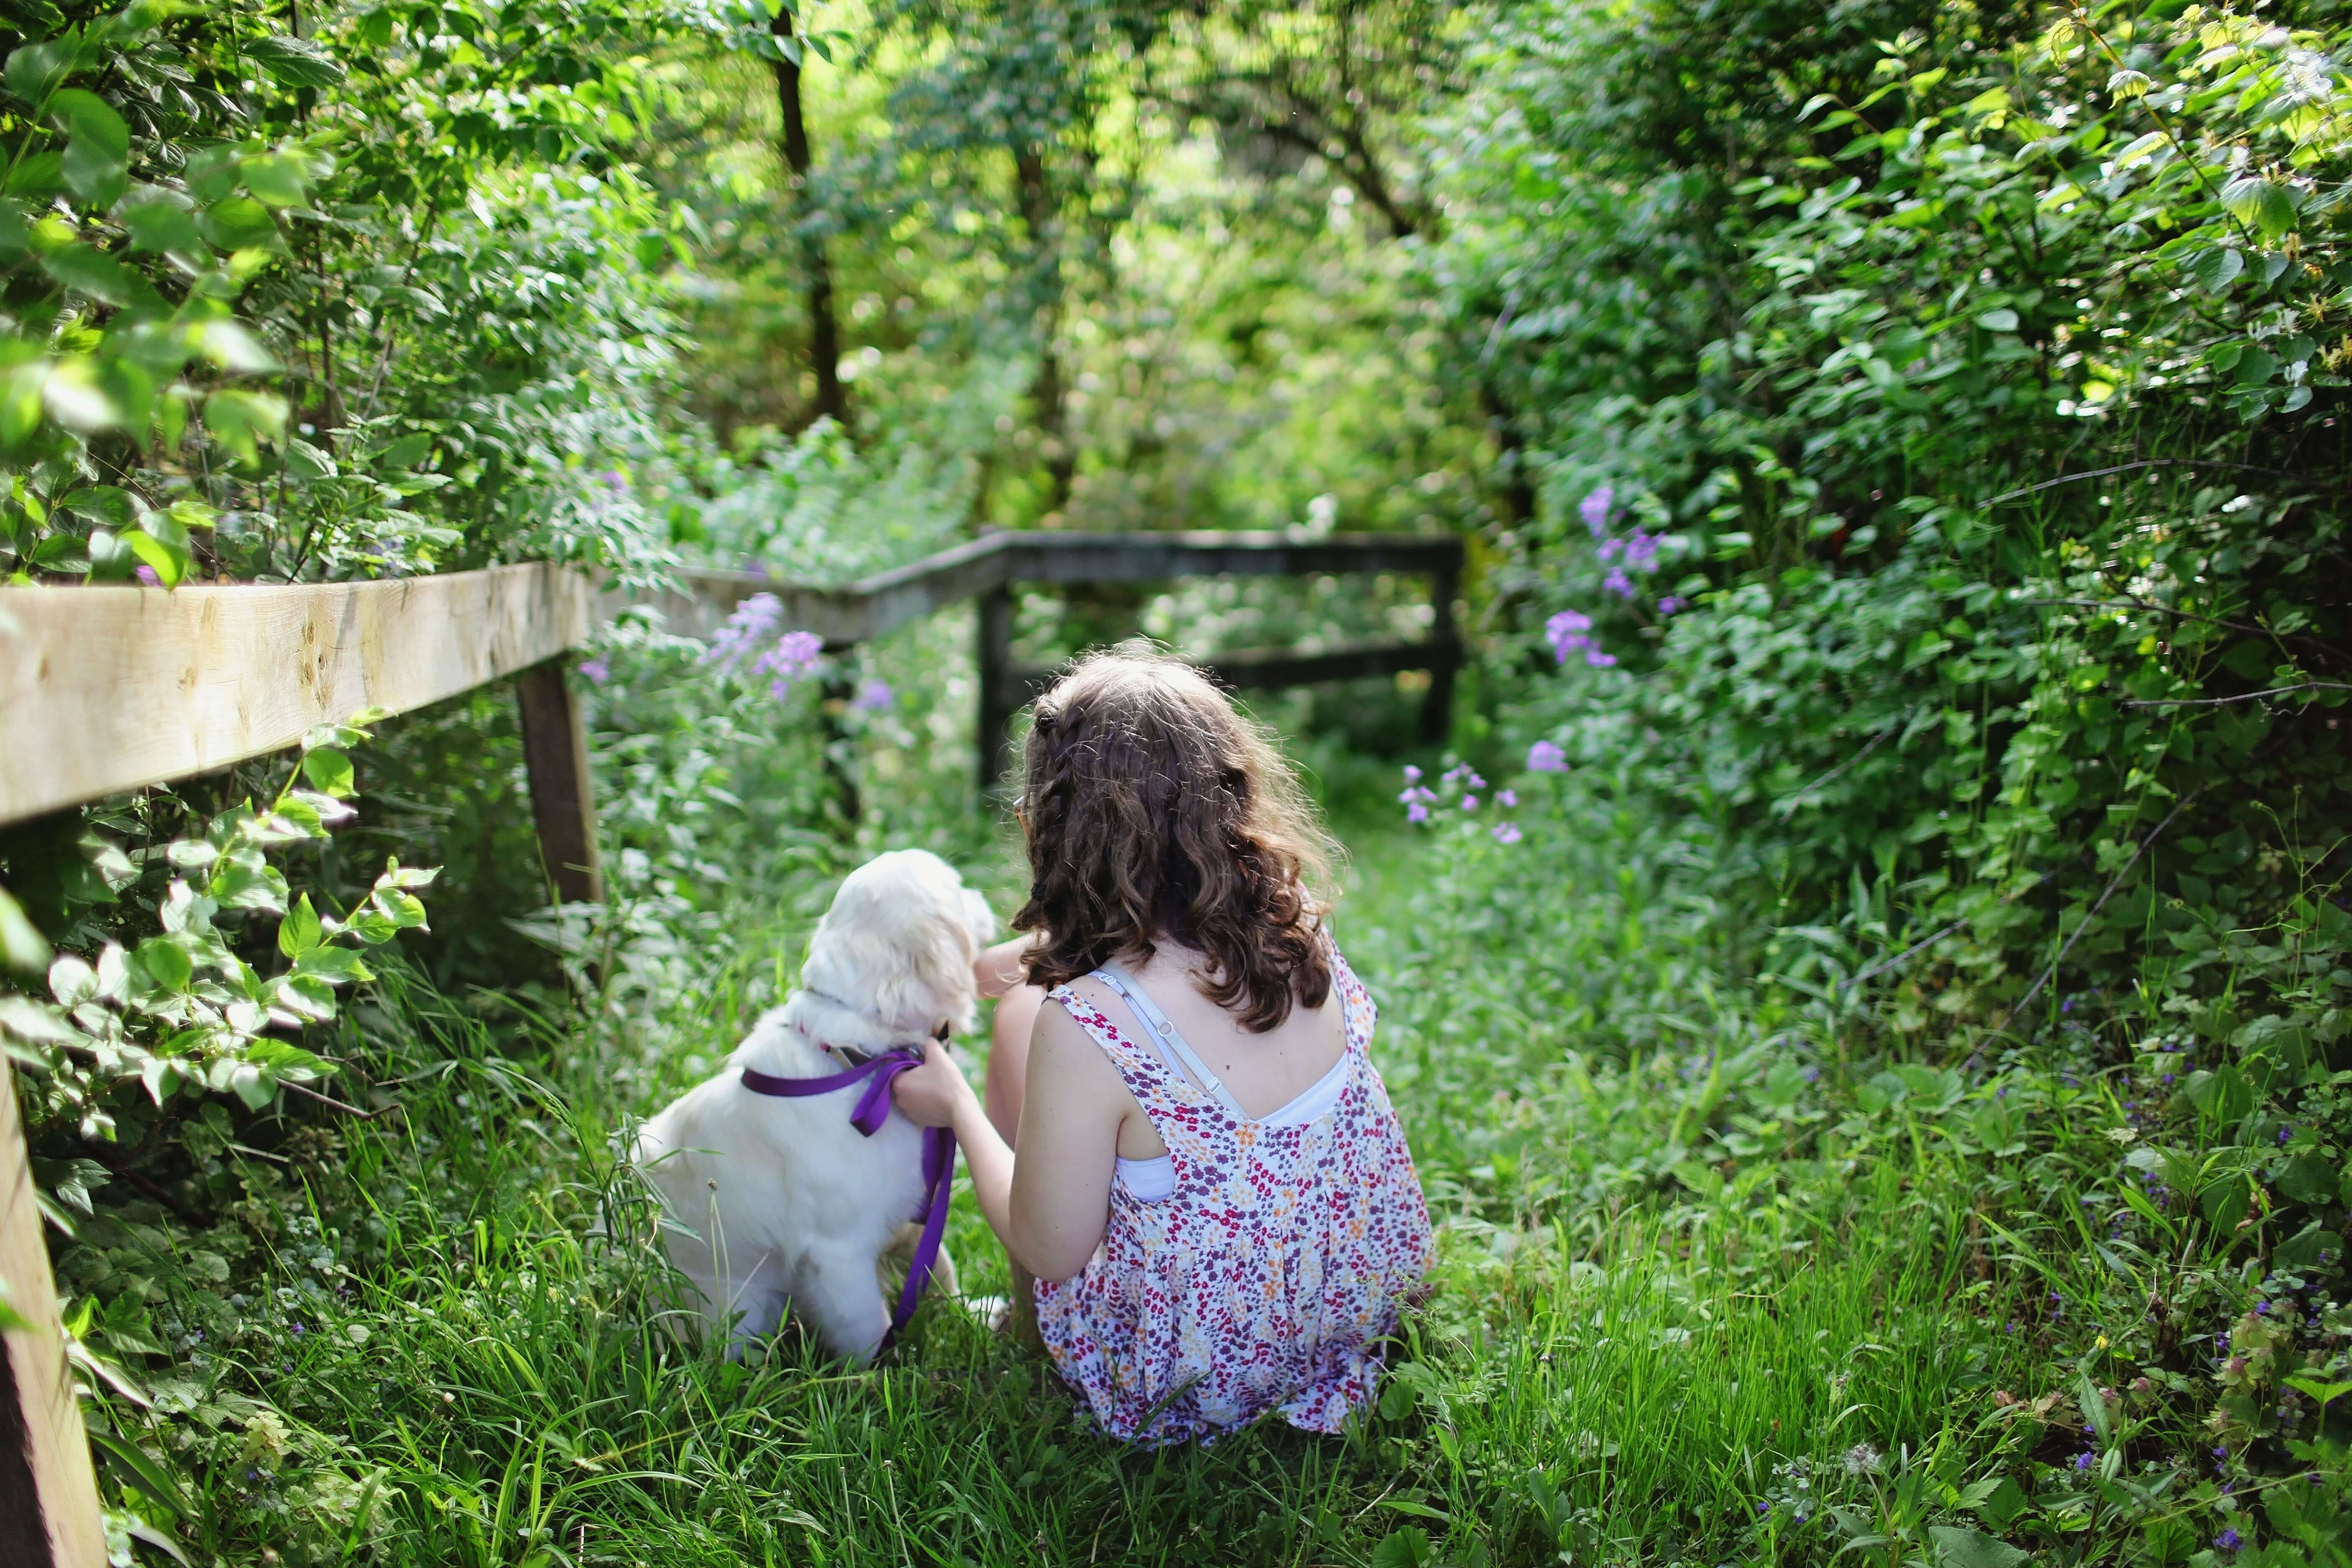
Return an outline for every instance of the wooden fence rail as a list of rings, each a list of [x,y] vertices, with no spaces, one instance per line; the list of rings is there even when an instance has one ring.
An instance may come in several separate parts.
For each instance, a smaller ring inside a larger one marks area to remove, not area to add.
[[[1190,576],[1393,573],[1430,578],[1433,616],[1425,640],[1223,654],[1208,667],[1234,687],[1280,686],[1426,669],[1423,732],[1436,741],[1450,728],[1454,676],[1461,657],[1452,614],[1465,554],[1459,539],[1359,533],[1309,540],[1251,533],[997,533],[835,590],[733,572],[686,572],[687,592],[643,597],[597,590],[584,575],[544,563],[374,583],[162,589],[113,586],[0,588],[0,826],[131,790],[194,776],[294,745],[307,729],[373,707],[400,713],[514,675],[534,817],[551,891],[563,901],[601,900],[584,736],[562,662],[599,622],[635,604],[660,611],[671,629],[707,636],[746,598],[766,592],[782,600],[785,627],[817,632],[834,650],[873,639],[960,600],[978,598],[979,771],[983,790],[1002,776],[1008,721],[1052,673],[1013,664],[1013,584],[1158,581]],[[0,1568],[102,1568],[106,1552],[88,1445],[83,1438],[14,1093],[0,1057],[0,1300],[20,1325],[0,1332]]]
[[[746,598],[767,593],[781,601],[784,626],[815,632],[834,649],[870,640],[964,598],[981,599],[978,643],[980,784],[987,789],[1003,773],[1006,723],[1052,673],[1014,668],[1012,659],[1012,584],[1160,581],[1210,575],[1338,575],[1392,573],[1430,578],[1433,616],[1428,637],[1419,642],[1384,641],[1312,650],[1246,650],[1217,656],[1205,668],[1236,689],[1277,687],[1422,670],[1432,677],[1421,716],[1423,739],[1435,742],[1450,731],[1454,676],[1462,657],[1452,615],[1465,554],[1459,537],[1359,533],[1297,541],[1281,533],[1231,531],[1079,533],[999,532],[837,589],[814,588],[749,572],[693,571],[683,574],[690,591],[642,599],[608,595],[608,614],[634,603],[659,610],[670,628],[707,636]]]

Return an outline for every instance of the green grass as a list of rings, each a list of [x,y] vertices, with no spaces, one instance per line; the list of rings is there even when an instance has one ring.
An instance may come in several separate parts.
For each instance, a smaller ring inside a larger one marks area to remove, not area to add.
[[[2115,1290],[2079,1202],[2113,1168],[2111,1143],[2024,1132],[2084,1125],[2100,1093],[2018,1074],[1971,1087],[1928,1068],[1864,1074],[1829,1029],[1772,991],[1733,984],[1710,911],[1661,900],[1637,869],[1654,850],[1627,824],[1569,805],[1510,852],[1480,837],[1433,844],[1359,821],[1340,940],[1384,1006],[1378,1047],[1442,1226],[1436,1295],[1412,1324],[1378,1415],[1342,1439],[1261,1426],[1210,1448],[1136,1454],[1091,1431],[1045,1367],[940,1305],[882,1366],[845,1372],[789,1331],[757,1364],[730,1364],[680,1340],[644,1194],[609,1156],[616,1132],[713,1063],[777,979],[806,916],[789,918],[652,1019],[442,997],[395,974],[353,1042],[379,1077],[405,1077],[406,1115],[340,1127],[307,1163],[221,1158],[282,1221],[245,1269],[262,1276],[228,1303],[159,1302],[161,1415],[114,1406],[123,1439],[146,1439],[188,1494],[151,1511],[200,1554],[239,1560],[469,1563],[1328,1563],[1823,1561],[1858,1534],[1873,1560],[1898,1562],[1973,1484],[2067,1462],[2065,1433],[2003,1419],[1993,1396],[2127,1380],[2129,1368],[2074,1358],[2093,1326],[2065,1305]],[[972,1289],[1002,1289],[1003,1263],[966,1196],[950,1237]],[[2105,1256],[2157,1277],[2160,1236],[2118,1229]]]

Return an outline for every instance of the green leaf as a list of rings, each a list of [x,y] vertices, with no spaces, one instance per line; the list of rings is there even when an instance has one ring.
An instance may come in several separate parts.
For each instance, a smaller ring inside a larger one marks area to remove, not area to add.
[[[93,1426],[87,1430],[91,1444],[129,1474],[134,1485],[158,1503],[184,1517],[192,1509],[172,1477],[134,1445]]]
[[[299,960],[303,954],[318,947],[323,940],[321,925],[309,895],[305,892],[289,910],[278,927],[278,946],[286,956]]]
[[[331,749],[322,748],[308,752],[302,758],[301,769],[315,789],[340,799],[348,796],[355,791],[353,770],[350,759],[344,752]]]
[[[50,99],[50,113],[68,133],[69,141],[61,162],[61,174],[68,188],[96,208],[109,208],[121,198],[126,183],[130,140],[129,131],[119,113],[95,94],[80,89],[65,89]]]
[[[357,952],[348,948],[331,945],[321,945],[311,948],[296,960],[293,976],[298,979],[324,981],[331,984],[371,981],[374,976]]]
[[[198,226],[205,238],[218,249],[234,251],[252,247],[282,250],[284,242],[269,209],[249,196],[231,195],[210,204],[198,216]]]
[[[260,63],[272,78],[285,87],[319,89],[334,86],[346,79],[345,68],[312,40],[286,35],[273,35],[246,43],[245,53]]]
[[[2266,239],[2274,239],[2296,226],[2296,202],[2293,192],[2284,184],[2257,175],[2245,175],[2231,182],[2221,192],[2222,205],[2239,222],[2261,234]]]
[[[423,929],[426,927],[426,914],[423,903],[412,894],[396,889],[379,887],[371,897],[373,906],[398,929]]]
[[[197,261],[210,258],[210,251],[198,229],[192,208],[176,193],[159,192],[127,205],[120,216],[130,235],[129,249],[134,252],[175,254]]]
[[[221,320],[204,324],[196,335],[196,344],[205,358],[219,368],[237,374],[271,374],[282,368],[278,361],[245,326],[234,321]]]
[[[2330,1382],[2303,1374],[2294,1374],[2286,1377],[2284,1381],[2324,1406],[2348,1393],[2352,1393],[2352,1382]]]
[[[0,959],[7,967],[28,973],[39,973],[47,966],[52,953],[48,944],[12,896],[0,888]]]
[[[226,388],[209,395],[205,403],[205,423],[207,435],[243,460],[250,463],[257,458],[257,439],[262,437],[275,437],[283,430],[287,413],[286,402],[276,395]]]
[[[142,531],[126,533],[121,537],[132,554],[154,573],[160,585],[167,591],[175,588],[184,576],[192,556],[184,549],[175,551],[168,543]]]
[[[2191,277],[2208,292],[2221,292],[2244,270],[2244,258],[2239,251],[2231,247],[2218,247],[2200,253],[2190,264]]]
[[[18,48],[9,56],[1,77],[9,91],[37,109],[60,84],[67,79],[78,61],[82,44],[76,33],[70,32],[57,40]]]
[[[247,190],[263,204],[280,208],[303,206],[308,199],[306,171],[301,160],[290,154],[268,153],[241,159],[238,171]]]
[[[1976,324],[1986,331],[1999,332],[2013,332],[2019,329],[2020,318],[2015,310],[2004,308],[1984,311],[1976,318]]]
[[[1940,1568],[2020,1568],[2030,1560],[2026,1552],[1982,1531],[1964,1527],[1940,1525],[1928,1528]]]
[[[137,290],[132,279],[118,260],[90,246],[77,242],[42,257],[41,268],[59,284],[118,308],[131,303]]]
[[[35,198],[45,198],[55,194],[63,184],[63,153],[58,150],[46,150],[25,155],[8,173],[6,189],[8,195]]]
[[[1423,1568],[1433,1561],[1433,1552],[1428,1532],[1417,1526],[1407,1526],[1393,1532],[1375,1545],[1370,1555],[1371,1568]]]
[[[194,966],[192,957],[182,944],[169,937],[154,937],[142,942],[133,955],[135,962],[158,986],[168,992],[184,992],[193,979]]]

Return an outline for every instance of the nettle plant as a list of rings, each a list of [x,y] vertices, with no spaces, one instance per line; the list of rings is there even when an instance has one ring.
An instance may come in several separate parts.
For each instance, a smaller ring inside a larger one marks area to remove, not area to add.
[[[283,1088],[324,1100],[307,1086],[330,1073],[331,1064],[284,1037],[336,1016],[340,988],[373,979],[363,952],[427,923],[418,894],[438,873],[388,862],[371,888],[340,915],[320,911],[308,893],[295,895],[271,852],[320,840],[353,816],[354,773],[346,748],[364,740],[378,712],[312,729],[277,795],[257,808],[249,799],[213,817],[200,831],[131,853],[94,835],[83,840],[91,872],[110,896],[141,880],[144,864],[162,859],[173,872],[157,907],[160,931],[131,945],[106,939],[92,955],[60,952],[47,968],[48,999],[0,995],[0,1042],[28,1076],[26,1110],[35,1124],[71,1121],[86,1139],[111,1140],[116,1120],[108,1108],[116,1086],[136,1080],[159,1109],[177,1096],[231,1093],[254,1110],[267,1106]],[[234,921],[274,917],[283,968],[267,974],[238,950]]]

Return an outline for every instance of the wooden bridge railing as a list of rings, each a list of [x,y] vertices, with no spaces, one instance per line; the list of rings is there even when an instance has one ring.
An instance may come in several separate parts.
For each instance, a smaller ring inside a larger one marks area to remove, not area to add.
[[[1274,532],[1063,533],[998,532],[838,589],[814,588],[745,572],[695,571],[685,574],[693,593],[660,595],[649,602],[673,628],[706,634],[746,598],[766,592],[782,601],[784,625],[815,632],[834,649],[873,639],[953,603],[979,598],[979,779],[984,791],[1003,774],[1006,724],[1051,677],[1051,669],[1016,668],[1012,660],[1013,584],[1160,581],[1211,575],[1330,575],[1391,573],[1430,578],[1433,613],[1429,636],[1418,642],[1380,641],[1311,649],[1255,649],[1220,654],[1203,667],[1236,689],[1282,687],[1419,670],[1431,676],[1422,714],[1423,738],[1434,743],[1451,729],[1453,689],[1462,655],[1452,616],[1465,556],[1459,537],[1362,533],[1299,540]]]
[[[686,572],[689,592],[644,599],[598,591],[583,575],[545,563],[374,583],[156,589],[122,586],[0,587],[0,827],[127,791],[203,774],[295,744],[307,729],[370,708],[404,712],[513,675],[536,826],[550,884],[560,900],[601,900],[593,799],[579,709],[564,677],[564,656],[621,607],[647,603],[677,630],[707,634],[752,594],[775,594],[787,627],[817,632],[834,650],[872,639],[952,603],[979,598],[980,777],[983,791],[1002,775],[1009,719],[1052,674],[1013,665],[1013,584],[1158,581],[1189,576],[1401,573],[1431,578],[1433,613],[1425,640],[1223,654],[1208,667],[1234,687],[1272,687],[1426,669],[1423,733],[1436,742],[1450,729],[1454,676],[1462,658],[1452,615],[1465,555],[1460,539],[1360,533],[1300,541],[1272,533],[997,533],[835,590],[736,572]],[[81,1430],[38,1211],[4,1055],[0,1058],[0,1563],[98,1568],[106,1561],[94,1476]]]

